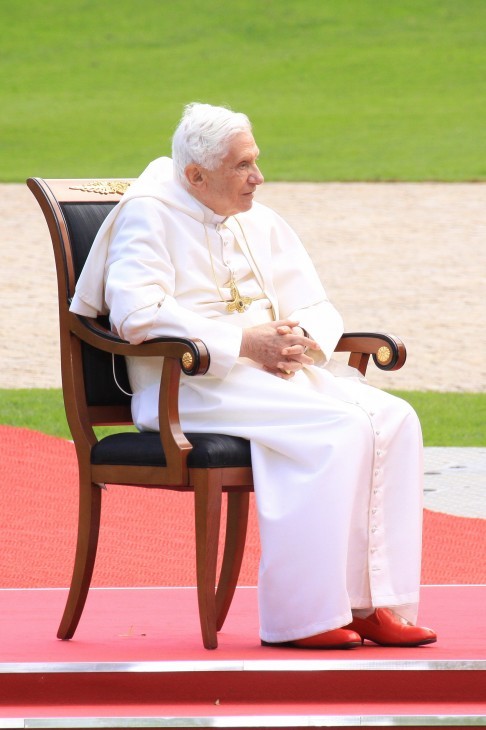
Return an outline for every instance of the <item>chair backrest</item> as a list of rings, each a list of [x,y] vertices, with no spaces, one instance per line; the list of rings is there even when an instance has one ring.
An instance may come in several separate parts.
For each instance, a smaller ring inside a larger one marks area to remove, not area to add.
[[[81,342],[76,349],[67,326],[67,314],[75,286],[97,233],[105,218],[116,205],[131,181],[48,180],[30,178],[28,184],[42,208],[50,230],[55,256],[58,286],[63,384],[63,389],[67,379],[72,378],[72,358],[80,355],[87,412],[93,414],[89,420],[93,423],[126,423],[130,421],[130,390],[124,358],[116,356],[114,361],[111,355]],[[106,317],[101,322],[108,327],[108,321]]]
[[[117,357],[113,360],[111,355],[92,347],[86,343],[82,343],[83,370],[87,404],[91,406],[124,405],[131,399],[125,394],[130,392],[130,388],[124,358]],[[115,207],[117,203],[111,202],[68,202],[59,204],[65,218],[69,235],[68,239],[69,251],[73,264],[75,281],[77,281],[98,231],[109,212]],[[109,327],[108,318],[101,318],[104,326]],[[69,292],[65,294],[69,299]],[[114,375],[114,368],[116,375],[116,382]]]

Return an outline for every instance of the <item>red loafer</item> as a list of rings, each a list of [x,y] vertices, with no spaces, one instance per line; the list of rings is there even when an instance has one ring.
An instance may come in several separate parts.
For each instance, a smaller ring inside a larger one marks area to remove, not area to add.
[[[414,626],[388,608],[377,608],[371,615],[365,618],[356,618],[345,628],[357,632],[362,638],[383,646],[395,646],[412,647],[436,642],[437,636],[435,632],[428,628]]]
[[[261,641],[263,646],[280,647],[290,647],[310,649],[349,649],[361,645],[362,641],[360,636],[354,631],[347,628],[340,628],[321,633],[310,637],[283,642],[276,643]]]

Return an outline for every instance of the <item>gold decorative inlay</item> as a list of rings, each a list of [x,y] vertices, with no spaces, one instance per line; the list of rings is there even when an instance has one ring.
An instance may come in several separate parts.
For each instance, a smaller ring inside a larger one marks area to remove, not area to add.
[[[182,361],[183,365],[186,369],[191,369],[194,363],[194,359],[191,353],[190,352],[186,352],[182,357]]]
[[[70,189],[96,193],[104,195],[113,194],[123,195],[132,183],[125,181],[98,180],[94,180],[85,185],[77,186],[70,186]]]
[[[391,352],[390,348],[386,346],[381,346],[378,350],[376,354],[377,359],[380,363],[385,364],[391,360]]]

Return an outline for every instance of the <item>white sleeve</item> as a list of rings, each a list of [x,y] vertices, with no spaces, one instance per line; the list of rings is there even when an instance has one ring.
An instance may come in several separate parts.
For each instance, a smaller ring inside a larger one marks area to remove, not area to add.
[[[306,354],[313,358],[316,364],[322,365],[330,360],[335,350],[337,344],[343,332],[343,321],[341,316],[331,303],[327,299],[319,303],[304,309],[298,310],[292,313],[291,317],[299,321],[301,326],[306,330],[310,337],[316,341],[319,345],[321,351],[316,351],[308,350]]]
[[[301,325],[320,346],[321,352],[308,352],[319,365],[330,359],[343,332],[343,321],[341,316],[329,300],[308,253],[295,232],[280,216],[275,215],[272,255],[274,284],[278,296],[280,316],[287,318],[298,320]]]

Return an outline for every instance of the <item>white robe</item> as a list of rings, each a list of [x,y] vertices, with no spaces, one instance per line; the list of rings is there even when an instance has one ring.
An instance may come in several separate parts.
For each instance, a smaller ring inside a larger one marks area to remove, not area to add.
[[[103,225],[78,283],[71,310],[89,315],[109,310],[113,328],[132,343],[162,335],[197,337],[205,342],[212,356],[208,375],[182,378],[180,401],[181,422],[186,432],[203,431],[241,436],[250,440],[262,553],[259,577],[260,634],[264,641],[279,642],[312,635],[350,623],[352,609],[391,605],[407,619],[415,622],[419,597],[422,499],[422,456],[420,423],[411,407],[405,402],[366,384],[356,371],[339,366],[347,377],[339,375],[330,359],[342,331],[342,319],[327,299],[310,259],[294,232],[276,213],[257,203],[247,212],[225,220],[203,206],[172,180],[169,161],[162,159],[150,164]],[[290,382],[274,376],[239,355],[242,327],[272,319],[295,318],[321,346],[313,366],[303,368]],[[139,428],[157,430],[157,400],[161,363],[142,358],[129,360],[133,418]],[[223,263],[229,256],[241,293],[257,299],[244,314],[228,314],[220,295],[229,300],[228,269]]]

